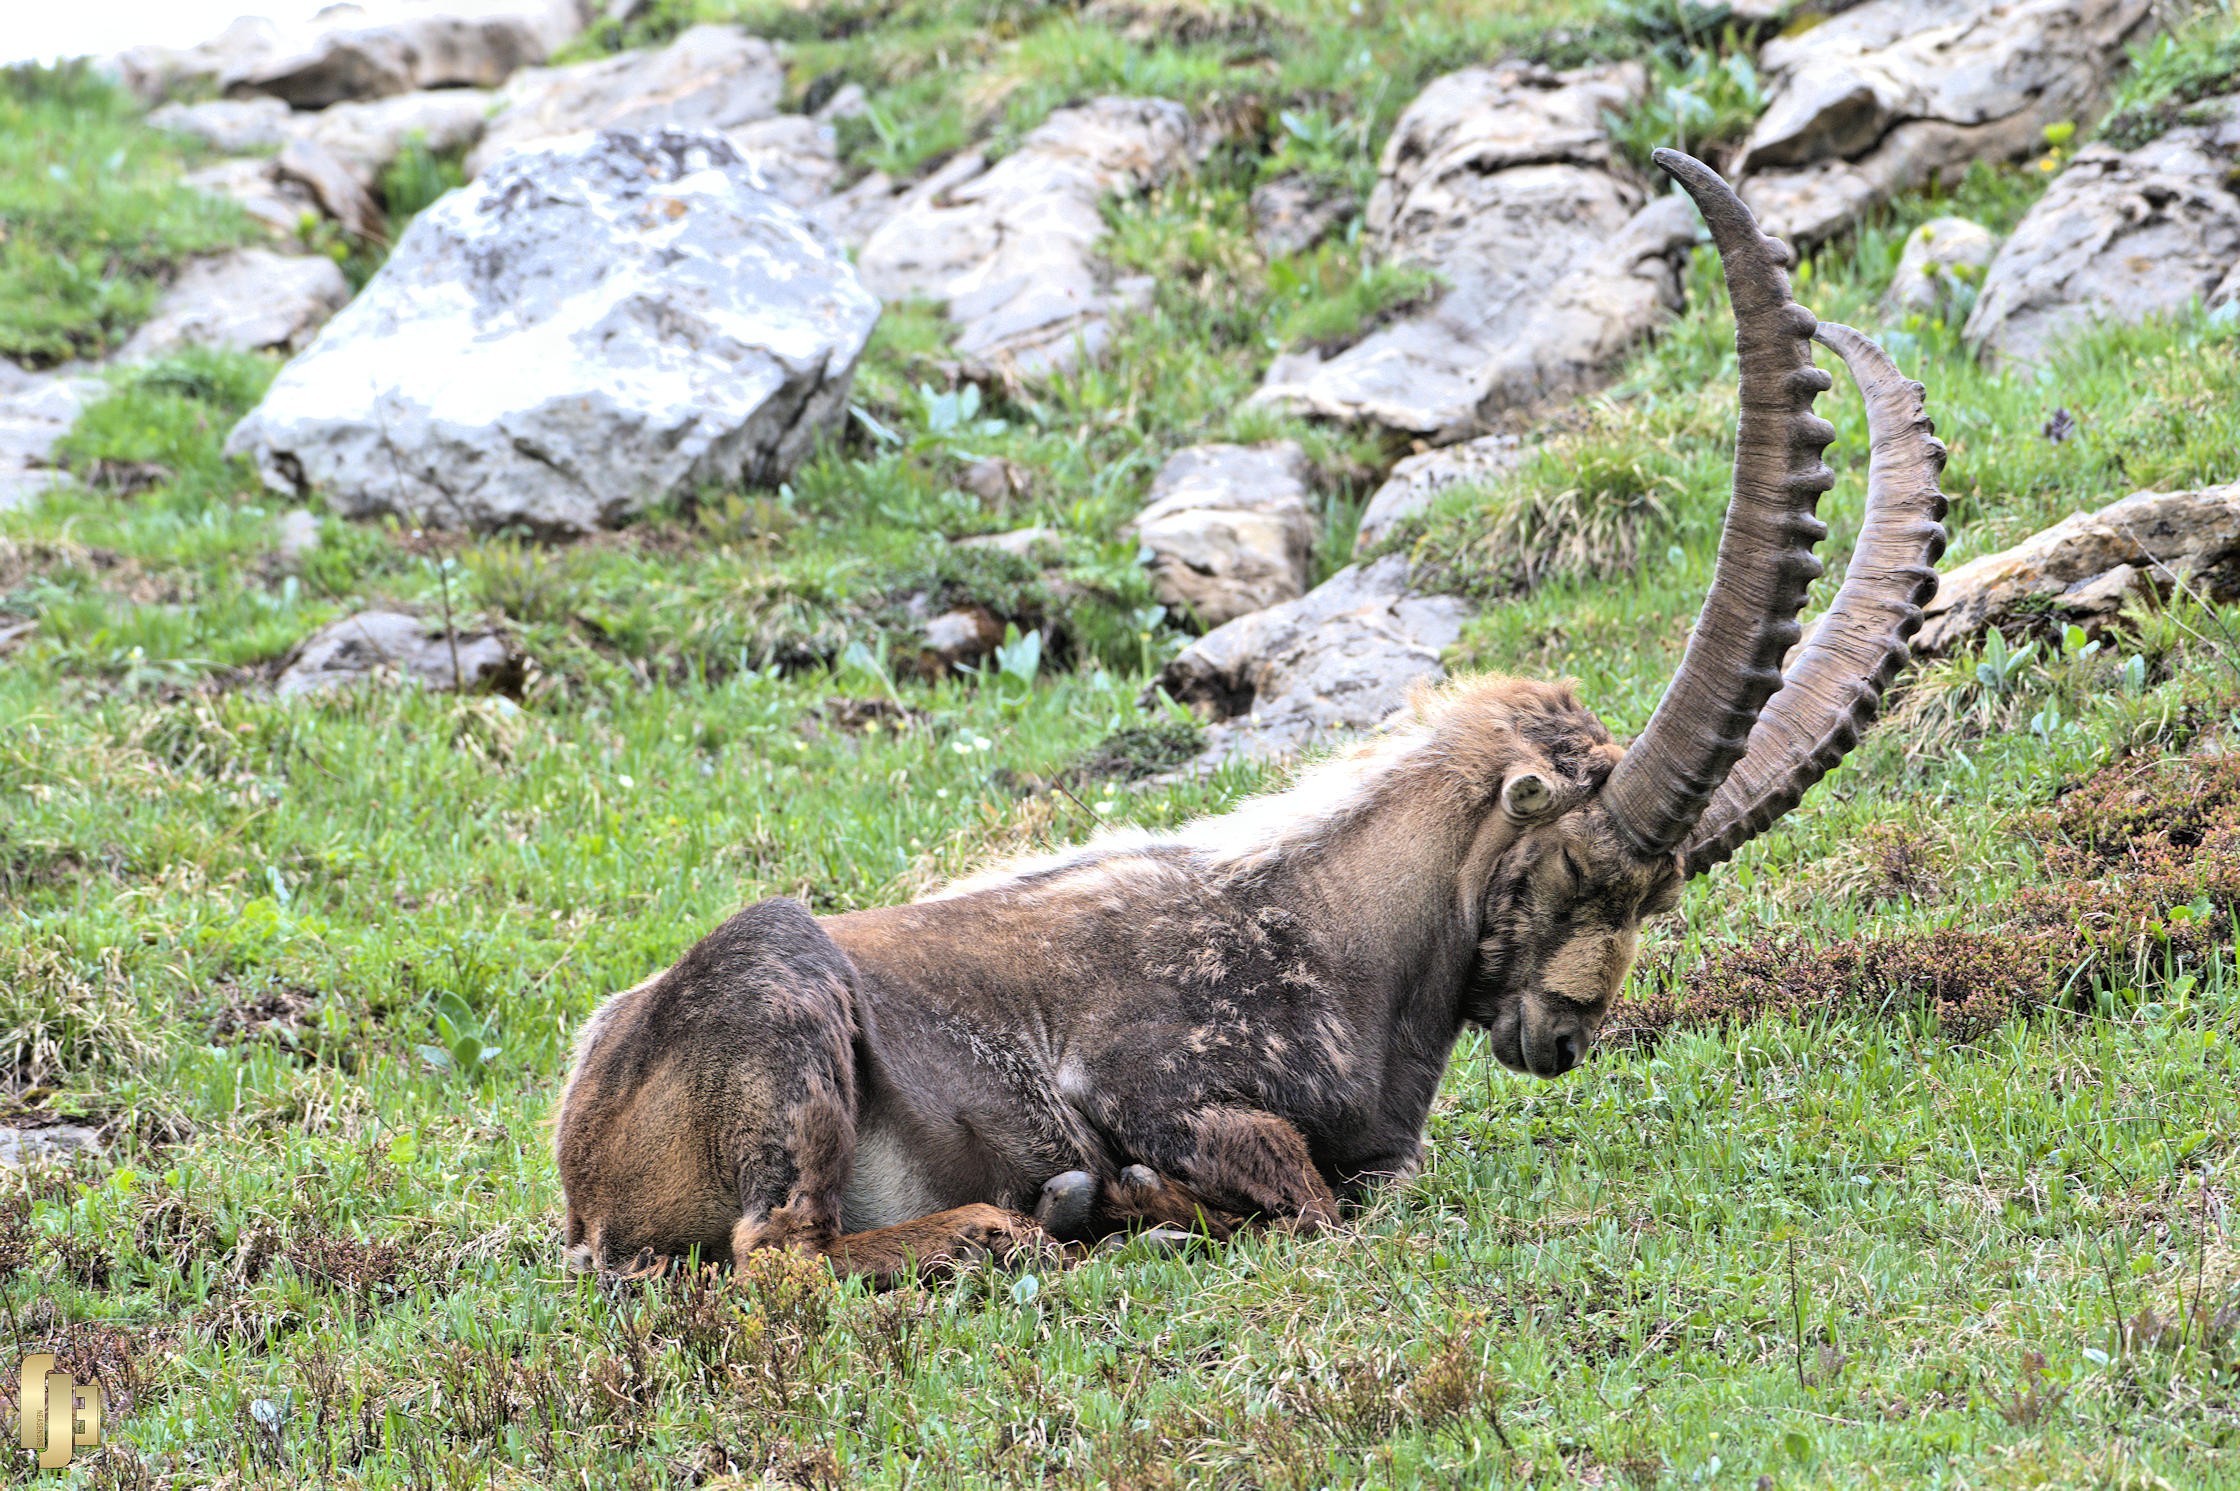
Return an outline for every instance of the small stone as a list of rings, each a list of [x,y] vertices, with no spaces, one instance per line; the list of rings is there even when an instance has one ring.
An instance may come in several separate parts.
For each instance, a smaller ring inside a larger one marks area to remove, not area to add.
[[[1391,553],[1365,565],[1349,566],[1300,599],[1239,618],[1192,642],[1166,666],[1144,698],[1148,708],[1161,690],[1209,723],[1198,765],[1209,767],[1233,756],[1284,757],[1374,727],[1403,705],[1416,681],[1443,677],[1441,652],[1456,641],[1471,609],[1456,597],[1418,592],[1406,556]]]
[[[0,1168],[20,1171],[35,1163],[68,1160],[80,1154],[98,1156],[102,1149],[98,1129],[70,1124],[55,1124],[36,1128],[0,1127]]]
[[[324,146],[309,138],[297,138],[285,146],[271,167],[275,180],[295,184],[307,191],[323,213],[356,238],[376,237],[384,223],[383,211],[356,174]]]
[[[954,540],[954,547],[992,549],[1031,562],[1063,557],[1064,537],[1060,530],[1046,526],[1033,526],[1007,532],[964,537]]]
[[[1253,192],[1249,203],[1255,220],[1255,236],[1264,253],[1273,258],[1296,254],[1311,248],[1356,216],[1361,203],[1352,189],[1296,173],[1263,184]]]
[[[327,151],[368,192],[380,189],[383,175],[413,141],[437,156],[456,156],[480,140],[494,96],[490,90],[464,88],[411,92],[367,102],[337,104],[314,115],[295,131]]]
[[[299,229],[307,218],[315,222],[323,215],[320,205],[307,188],[292,180],[282,181],[275,170],[276,162],[265,159],[226,160],[185,174],[181,182],[190,188],[234,201],[264,228],[276,246],[296,247],[299,242]]]
[[[312,513],[304,509],[290,509],[282,513],[277,523],[276,552],[284,563],[296,563],[318,548],[320,541],[318,521]]]
[[[987,608],[975,606],[951,611],[935,616],[924,624],[922,638],[929,674],[944,677],[956,665],[972,665],[991,655],[1002,642],[1005,632],[1002,624]]]
[[[841,85],[811,116],[821,123],[833,123],[841,120],[861,117],[869,112],[870,102],[866,91],[859,83],[849,82]]]
[[[1154,480],[1148,503],[1131,523],[1156,593],[1163,604],[1183,609],[1208,628],[1300,596],[1309,580],[1316,525],[1308,500],[1310,468],[1299,444],[1287,441],[1262,446],[1210,445],[1187,448],[1170,457]]]
[[[326,627],[302,644],[279,678],[275,691],[285,699],[350,686],[383,671],[436,691],[477,691],[518,687],[523,663],[505,638],[493,632],[458,633],[455,638],[416,617],[389,611],[365,611]]]
[[[1365,550],[1382,541],[1403,520],[1429,508],[1442,490],[1462,483],[1491,484],[1519,466],[1530,453],[1516,435],[1498,434],[1423,452],[1401,459],[1367,504],[1356,532],[1356,551]]]
[[[1942,217],[1920,225],[1908,236],[1884,303],[1893,311],[1935,314],[1955,304],[1965,288],[1976,287],[1997,249],[1997,239],[1988,229],[1965,218]]]
[[[1002,457],[979,457],[968,462],[959,478],[960,488],[990,504],[1000,505],[1026,497],[1029,491],[1030,474],[1018,463]]]

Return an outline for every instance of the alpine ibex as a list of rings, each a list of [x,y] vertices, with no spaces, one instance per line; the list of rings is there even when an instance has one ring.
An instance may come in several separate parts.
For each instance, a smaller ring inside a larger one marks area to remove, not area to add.
[[[1404,720],[1284,790],[1168,835],[1106,834],[1077,849],[982,876],[915,903],[817,920],[788,900],[741,911],[664,972],[607,1002],[585,1027],[557,1121],[570,1259],[626,1272],[786,1245],[875,1273],[1051,1235],[1083,1239],[1143,1217],[1258,1216],[1317,1226],[1370,1183],[1411,1170],[1437,1084],[1463,1026],[1478,1024],[1508,1067],[1551,1078],[1579,1064],[1630,968],[1641,919],[1673,908],[1684,879],[1713,867],[1784,813],[1854,745],[1907,654],[1943,548],[1942,460],[1916,385],[1856,330],[1820,322],[1790,299],[1786,254],[1712,170],[1663,150],[1655,158],[1698,202],[1722,261],[1737,323],[1741,409],[1731,499],[1710,592],[1683,659],[1641,737],[1622,748],[1564,685],[1482,677],[1419,696]],[[1863,390],[1872,438],[1866,521],[1838,597],[1784,674],[1824,528],[1814,510],[1833,477],[1820,458],[1834,431],[1811,408],[1832,380],[1811,361],[1812,339],[1839,353]]]

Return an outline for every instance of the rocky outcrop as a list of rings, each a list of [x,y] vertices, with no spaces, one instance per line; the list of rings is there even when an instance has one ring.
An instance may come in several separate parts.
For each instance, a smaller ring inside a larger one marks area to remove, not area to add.
[[[427,89],[496,87],[522,68],[537,64],[588,22],[589,14],[576,0],[524,1],[475,4],[470,0],[448,0],[441,7],[411,9],[380,25],[350,25],[344,16],[324,13],[323,28],[305,39],[285,39],[267,55],[227,69],[217,81],[228,95],[270,95],[303,110]]]
[[[463,88],[406,93],[367,102],[339,104],[308,117],[292,133],[319,145],[370,191],[378,188],[383,174],[415,139],[436,155],[450,155],[465,151],[482,137],[494,94],[487,90]]]
[[[343,515],[394,512],[433,526],[573,532],[618,522],[652,502],[708,484],[781,481],[843,413],[851,375],[879,311],[836,246],[797,212],[767,193],[730,144],[714,134],[603,134],[566,149],[512,156],[419,215],[372,283],[278,378],[226,447],[254,458],[268,486],[292,496],[317,489]]]
[[[1935,655],[1976,641],[1991,627],[2074,623],[2092,630],[2116,618],[2124,602],[2136,596],[2166,594],[2180,583],[2207,599],[2228,600],[2240,594],[2240,483],[2175,493],[2139,492],[2092,513],[2076,513],[2014,547],[1970,561],[1944,575],[1914,644],[1916,652]]]
[[[1316,527],[1309,501],[1311,472],[1304,452],[1295,441],[1259,446],[1211,445],[1188,448],[1170,457],[1155,478],[1147,504],[1130,525],[1159,601],[1211,627],[1302,595],[1309,580]]]
[[[2123,59],[2123,46],[2148,26],[2151,0],[1869,0],[1823,23],[1767,43],[1759,55],[1771,96],[1740,157],[1741,193],[1767,231],[1810,249],[1894,196],[1954,174],[1974,161],[2016,158],[2042,148],[2046,126],[2088,118]]]
[[[335,690],[384,674],[439,691],[509,691],[519,686],[524,663],[504,637],[487,631],[449,633],[412,615],[377,610],[359,613],[324,628],[299,646],[274,685],[281,698]]]
[[[736,27],[710,24],[691,27],[666,47],[565,66],[526,70],[500,91],[481,144],[466,158],[469,175],[478,175],[502,157],[586,131],[637,131],[670,130],[726,132],[774,116],[784,91],[785,63],[771,44]]]
[[[125,360],[150,359],[196,345],[244,351],[298,351],[350,298],[349,286],[337,264],[322,256],[284,256],[260,249],[243,249],[191,263],[163,296],[149,321],[139,328],[118,354]]]
[[[229,155],[240,155],[277,150],[291,137],[295,114],[282,100],[269,98],[211,100],[192,104],[167,103],[149,112],[146,121],[150,127],[191,138]]]
[[[65,476],[48,465],[54,446],[67,434],[84,408],[102,394],[105,385],[81,366],[34,374],[4,358],[0,358],[0,511],[26,505]]]
[[[1599,387],[1622,354],[1675,312],[1681,301],[1676,261],[1695,236],[1696,222],[1684,199],[1655,195],[1614,167],[1602,117],[1629,106],[1648,86],[1642,67],[1632,63],[1561,73],[1515,62],[1438,78],[1408,107],[1387,143],[1364,225],[1376,258],[1432,269],[1447,288],[1426,309],[1378,329],[1343,350],[1301,349],[1277,357],[1255,399],[1289,411],[1381,425],[1444,442],[1473,436],[1502,413]]]
[[[1095,356],[1109,339],[1112,315],[1149,297],[1148,280],[1112,281],[1094,254],[1105,229],[1100,203],[1110,195],[1141,190],[1161,181],[1188,161],[1194,138],[1189,115],[1179,105],[1155,98],[1106,98],[1054,113],[1026,137],[1018,149],[992,165],[978,151],[961,155],[905,195],[864,244],[857,262],[867,285],[884,299],[922,297],[941,302],[956,325],[955,349],[975,363],[1029,376],[1073,365],[1081,355]]]
[[[1457,640],[1470,609],[1455,597],[1415,593],[1406,558],[1395,553],[1363,566],[1349,566],[1302,598],[1239,618],[1194,641],[1163,669],[1146,701],[1162,689],[1209,723],[1200,764],[1209,765],[1232,756],[1286,756],[1376,725],[1403,704],[1416,681],[1444,676],[1440,653]]]
[[[1515,435],[1499,434],[1415,454],[1398,462],[1367,504],[1356,532],[1356,551],[1381,543],[1400,522],[1427,509],[1444,489],[1463,484],[1490,484],[1516,468],[1531,453]]]
[[[1919,225],[1905,240],[1898,265],[1884,297],[1884,305],[1895,313],[1937,314],[1967,302],[1968,295],[1981,284],[1983,273],[1996,253],[1997,237],[1983,226],[1965,218],[1941,217]]]
[[[2198,106],[2196,123],[2176,128],[2136,150],[2122,152],[2100,143],[2084,148],[2034,205],[1993,261],[1964,333],[1969,341],[1994,357],[2039,362],[2064,338],[2101,320],[2129,323],[2183,310],[2197,300],[2213,306],[2240,298],[2240,95]]]
[[[808,210],[828,201],[841,173],[835,128],[800,114],[784,114],[727,131],[727,137],[746,162],[763,178],[766,189],[791,205]]]
[[[222,161],[184,174],[182,183],[190,188],[233,201],[265,231],[271,244],[300,247],[299,228],[307,217],[315,222],[325,215],[320,203],[302,183],[281,177],[274,159],[243,158]]]

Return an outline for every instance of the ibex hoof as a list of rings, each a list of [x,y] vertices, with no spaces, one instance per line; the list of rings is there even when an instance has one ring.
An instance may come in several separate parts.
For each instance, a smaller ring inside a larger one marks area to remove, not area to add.
[[[1063,1242],[1085,1241],[1092,1235],[1100,1185],[1095,1176],[1083,1170],[1072,1170],[1054,1177],[1044,1184],[1035,1211],[1036,1220],[1051,1237]]]

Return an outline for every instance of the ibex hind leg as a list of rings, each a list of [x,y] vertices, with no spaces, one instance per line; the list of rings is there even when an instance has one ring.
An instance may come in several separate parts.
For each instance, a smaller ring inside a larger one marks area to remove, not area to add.
[[[818,1253],[838,1235],[841,1200],[853,1165],[855,1137],[855,973],[847,958],[799,903],[774,899],[737,913],[658,977],[608,1002],[587,1026],[559,1113],[557,1156],[566,1194],[570,1250],[600,1272],[640,1272],[695,1251],[705,1261],[722,1262],[743,1249],[782,1245]]]

